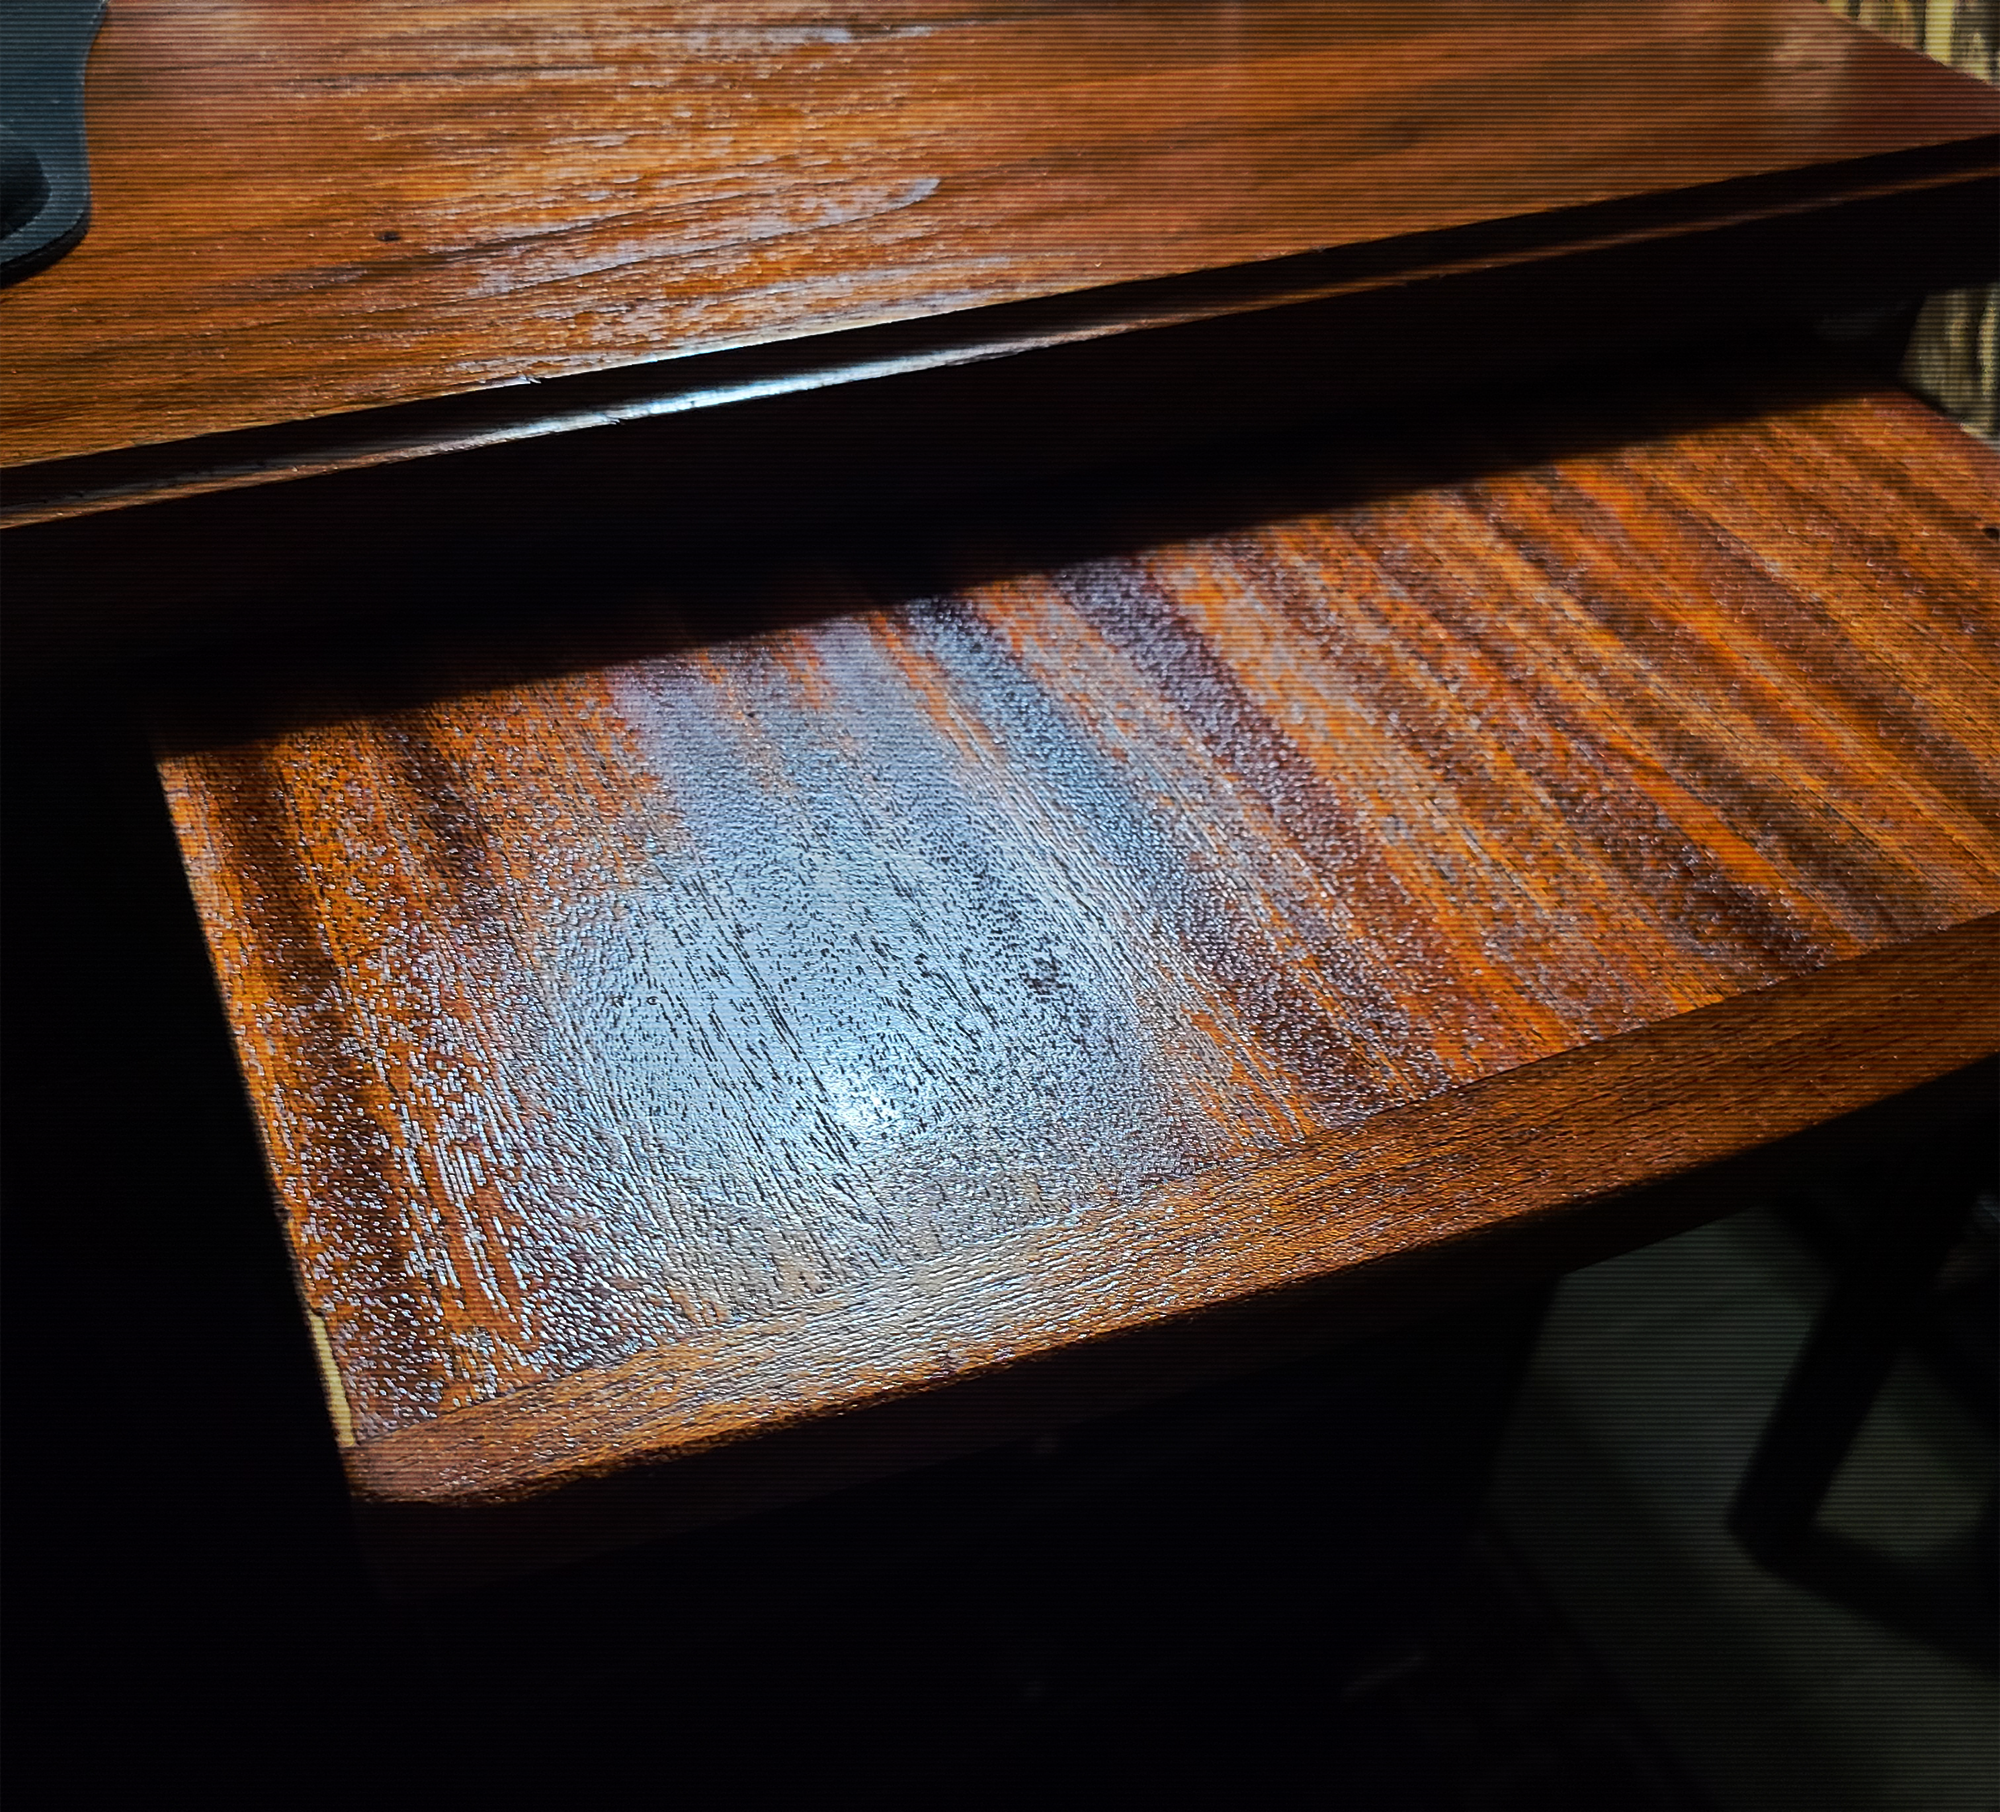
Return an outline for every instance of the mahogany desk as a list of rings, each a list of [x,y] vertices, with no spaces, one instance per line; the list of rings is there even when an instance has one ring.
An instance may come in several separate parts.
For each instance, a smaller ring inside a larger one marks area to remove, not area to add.
[[[1992,198],[1991,96],[1805,6],[1479,9],[1252,9],[1055,8],[1002,21],[916,5],[838,37],[719,7],[660,88],[648,9],[539,8],[532,56],[444,8],[326,9],[326,36],[259,37],[260,8],[131,6],[106,27],[99,228],[72,261],[6,297],[19,619],[39,650],[230,622],[162,709],[162,770],[263,1134],[354,1488],[405,1514],[568,1503],[700,1517],[1278,1356],[1718,1212],[1715,1199],[1632,1194],[1934,1079],[1994,1050],[2000,837],[1994,739],[2000,507],[1993,456],[1902,397],[1835,365],[1672,365],[1428,431],[1379,415],[1270,441],[1274,423],[1407,386],[1413,321],[1459,377],[1978,275],[1956,231]],[[752,552],[710,537],[900,485],[999,421],[954,486],[1103,458],[1172,414],[1175,436],[1257,428],[1237,449]],[[412,611],[414,550],[572,504],[616,541],[509,539],[450,611]],[[229,178],[257,95],[320,157],[303,187]],[[163,193],[145,150],[185,119],[160,93],[225,95],[199,180]],[[403,92],[400,30],[448,68],[470,110],[432,112]],[[1573,109],[1494,161],[1465,126]],[[785,148],[742,178],[742,120]],[[474,183],[497,146],[540,182]]]
[[[458,563],[486,537],[644,521],[655,538],[792,531],[808,520],[980,486],[1623,351],[1902,303],[1989,275],[2000,190],[2000,113],[1991,90],[1798,0],[1319,5],[1308,0],[986,7],[899,0],[808,21],[775,0],[532,0],[506,12],[443,0],[281,6],[265,0],[126,0],[109,14],[90,66],[94,227],[65,263],[0,296],[0,455],[15,648],[97,653],[229,612],[347,615],[450,536]]]

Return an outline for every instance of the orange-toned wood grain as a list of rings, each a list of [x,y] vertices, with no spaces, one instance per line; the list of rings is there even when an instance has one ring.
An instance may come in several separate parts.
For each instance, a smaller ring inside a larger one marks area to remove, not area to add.
[[[57,460],[1171,275],[1993,134],[2000,121],[1984,90],[1798,0],[1667,0],[1646,7],[1545,0],[1526,5],[1098,4],[1053,0],[996,10],[943,0],[875,0],[832,17],[769,0],[540,0],[500,8],[438,0],[124,0],[109,16],[90,68],[89,109],[96,205],[91,237],[65,262],[0,297],[6,377],[0,431],[7,466]]]
[[[1573,1203],[1787,1132],[2000,1047],[1991,973],[2000,861],[2000,464],[1904,397],[1818,387],[1733,420],[1664,388],[1606,404],[1598,449],[1548,416],[1489,431],[1477,470],[1460,442],[1377,438],[1250,475],[988,515],[928,539],[732,574],[661,571],[506,657],[450,641],[364,702],[329,680],[286,727],[172,748],[161,767],[275,1174],[305,1299],[323,1332],[362,1487],[409,1499],[531,1487],[854,1405]]]

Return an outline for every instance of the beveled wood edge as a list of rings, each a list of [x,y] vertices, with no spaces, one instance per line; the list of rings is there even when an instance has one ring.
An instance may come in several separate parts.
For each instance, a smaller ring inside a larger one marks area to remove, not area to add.
[[[1136,281],[623,365],[557,378],[58,460],[0,467],[0,531],[134,507],[489,448],[1025,355],[1122,334],[1325,303],[1374,292],[1790,219],[1861,203],[1952,189],[2000,174],[2000,131],[1796,170],[1773,172],[1298,254],[1252,264]]]
[[[2000,913],[1453,1090],[1252,1164],[1184,1179],[1122,1213],[1098,1208],[815,1301],[789,1313],[536,1386],[347,1448],[347,1475],[358,1498],[385,1506],[482,1506],[818,1427],[900,1400],[978,1391],[1055,1358],[1070,1369],[1141,1331],[1156,1345],[1177,1327],[1330,1283],[1366,1287],[1411,1262],[1432,1266],[1456,1253],[1479,1268],[1515,1241],[1539,1242],[1540,1262],[1561,1270],[1566,1225],[1579,1228],[1576,1263],[1604,1253],[1583,1212],[1788,1137],[1951,1073],[2000,1050]],[[1080,1272],[1074,1254],[1108,1249],[1125,1257],[1115,1276]],[[1398,1221],[1424,1215],[1424,1237],[1407,1251]]]
[[[1478,1238],[1089,1343],[1071,1352],[996,1370],[948,1389],[904,1397],[656,1464],[597,1475],[531,1496],[470,1502],[350,1499],[356,1535],[378,1590],[392,1598],[426,1597],[469,1589],[756,1514],[1148,1406],[1181,1392],[1365,1346],[1372,1339],[1548,1289],[1561,1274],[1849,1174],[1886,1153],[1954,1153],[1986,1174],[1985,1153],[2000,1105],[2000,1062],[1991,1056],[1836,1119],[1606,1202],[1584,1217],[1546,1216],[1500,1237]]]

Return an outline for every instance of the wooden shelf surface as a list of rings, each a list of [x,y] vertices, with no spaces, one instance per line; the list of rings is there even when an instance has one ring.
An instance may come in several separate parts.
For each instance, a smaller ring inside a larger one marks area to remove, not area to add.
[[[1345,435],[1198,472],[987,508],[932,531],[762,565],[632,568],[484,634],[370,634],[348,664],[319,647],[213,682],[218,703],[165,728],[161,769],[265,1140],[357,1491],[393,1503],[473,1503],[819,1424],[1327,1278],[1387,1276],[1401,1260],[1584,1221],[1629,1190],[1792,1132],[1968,1063],[2000,1046],[2000,462],[1907,398],[1837,374],[1679,373],[1455,428]]]
[[[1991,91],[1798,0],[1345,5],[1033,1],[1000,9],[945,0],[873,0],[832,17],[773,0],[529,0],[502,8],[427,0],[120,0],[102,30],[88,81],[95,223],[78,252],[0,298],[6,378],[0,423],[13,517],[25,520],[607,425],[1411,279],[1441,263],[1564,255],[1583,245],[1886,190],[1993,181],[2000,117]],[[1729,185],[1776,177],[1795,185],[1746,197]],[[1439,243],[1438,234],[1499,228],[1500,239]],[[1640,201],[1632,219],[1591,211]]]

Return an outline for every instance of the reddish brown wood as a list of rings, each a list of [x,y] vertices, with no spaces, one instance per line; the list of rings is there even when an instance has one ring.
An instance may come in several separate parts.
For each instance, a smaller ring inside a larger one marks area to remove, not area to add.
[[[433,0],[275,6],[235,0],[124,0],[106,24],[90,73],[96,224],[80,252],[0,299],[7,374],[0,429],[20,511],[35,516],[554,433],[610,418],[713,406],[747,382],[796,389],[1336,291],[1400,281],[1441,261],[1520,256],[1521,245],[1436,248],[1426,235],[1790,172],[1857,193],[1991,176],[1999,117],[1989,91],[1796,0],[1668,0],[1646,7],[1545,0],[1526,5],[1036,4],[996,12],[937,0],[890,0],[830,19],[765,0],[538,0],[501,9]],[[1798,200],[1760,191],[1617,221],[1585,217],[1534,242],[1537,255],[1619,234],[1682,231],[1690,216],[1758,216]],[[523,403],[523,387],[643,365],[646,375]],[[1297,254],[1407,242],[1365,266],[1296,267]],[[844,335],[932,322],[922,344],[840,348]],[[370,412],[474,394],[482,407],[374,420]],[[1264,273],[1231,284],[1119,289],[1245,267]],[[765,349],[757,372],[699,367],[733,349]],[[987,313],[1022,302],[1052,305],[1026,320]],[[228,440],[278,427],[280,442]]]
[[[1533,1234],[1550,1214],[1578,1215],[1759,1142],[1788,1137],[1901,1084],[1915,1085],[2000,1044],[2000,915],[1910,945],[1513,1070],[1317,1138],[1248,1174],[1212,1172],[1163,1188],[1143,1209],[1088,1213],[931,1260],[744,1327],[649,1350],[601,1371],[552,1381],[366,1442],[353,1450],[349,1473],[364,1496],[394,1502],[478,1502],[617,1469],[638,1451],[687,1456],[970,1377],[1004,1382],[1026,1363],[1214,1309],[1331,1281],[1348,1288],[1313,1293],[1323,1341],[1374,1330],[1363,1272],[1497,1233]],[[1432,1310],[1467,1285],[1433,1262],[1421,1274]],[[1472,1259],[1495,1288],[1511,1270],[1482,1247]],[[1409,1283],[1393,1274],[1381,1286],[1407,1315]],[[616,1425],[615,1445],[584,1432]]]
[[[522,1491],[843,1413],[1467,1240],[1501,1236],[1923,1081],[2000,1046],[1991,969],[2000,892],[2000,473],[1990,452],[1897,395],[1767,386],[1756,415],[1738,377],[1589,400],[1472,436],[1387,436],[1239,475],[982,517],[929,540],[718,576],[668,567],[507,651],[455,642],[358,679],[257,680],[273,724],[181,739],[162,767],[363,1493],[412,1502]]]

